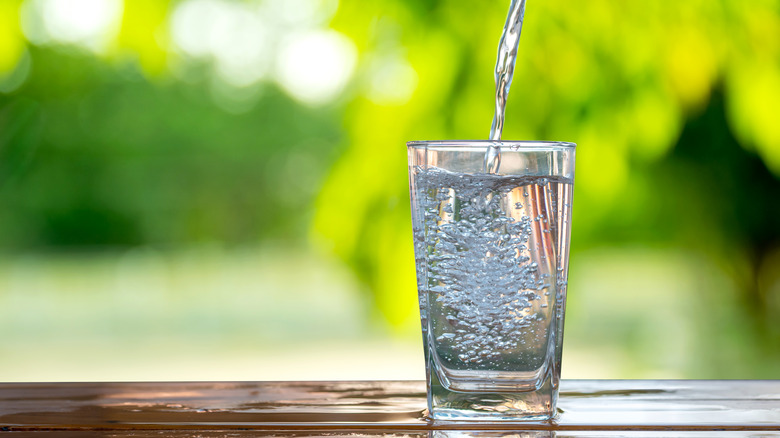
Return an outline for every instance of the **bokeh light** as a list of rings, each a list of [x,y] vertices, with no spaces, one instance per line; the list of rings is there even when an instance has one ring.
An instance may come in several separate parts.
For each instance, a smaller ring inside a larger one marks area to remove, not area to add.
[[[262,79],[268,73],[271,60],[271,47],[268,27],[258,9],[246,4],[227,1],[191,0],[179,4],[173,14],[172,27],[173,42],[186,54],[195,58],[204,58],[213,60],[219,77],[226,82],[237,87],[248,86]]]
[[[294,97],[306,103],[316,104],[332,100],[343,89],[350,77],[356,64],[357,52],[353,44],[348,38],[337,32],[332,31],[314,31],[288,36],[280,53],[278,63],[277,80],[284,90]]]
[[[123,0],[26,0],[22,6],[22,26],[25,36],[32,42],[37,44],[58,43],[65,43],[76,44],[97,51],[106,50],[118,33],[122,15]]]

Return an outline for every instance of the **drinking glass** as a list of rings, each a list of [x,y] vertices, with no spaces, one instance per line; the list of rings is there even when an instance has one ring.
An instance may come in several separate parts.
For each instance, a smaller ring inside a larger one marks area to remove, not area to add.
[[[435,420],[468,420],[507,421],[544,420],[554,417],[559,385],[568,265],[571,205],[574,170],[575,144],[562,142],[497,141],[421,141],[407,143],[414,242],[420,310],[425,353],[428,395],[428,415]],[[490,147],[500,152],[500,164],[496,173],[483,172],[486,153]]]

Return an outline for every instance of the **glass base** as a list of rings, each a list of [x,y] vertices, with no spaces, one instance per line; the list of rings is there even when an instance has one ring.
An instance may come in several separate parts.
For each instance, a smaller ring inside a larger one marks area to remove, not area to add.
[[[528,391],[516,392],[463,392],[450,390],[441,384],[436,372],[431,372],[429,378],[428,405],[429,403],[428,416],[434,420],[451,421],[499,421],[503,422],[544,421],[553,419],[556,414],[555,408],[558,395],[558,379],[553,380],[553,372],[549,372],[536,389]]]

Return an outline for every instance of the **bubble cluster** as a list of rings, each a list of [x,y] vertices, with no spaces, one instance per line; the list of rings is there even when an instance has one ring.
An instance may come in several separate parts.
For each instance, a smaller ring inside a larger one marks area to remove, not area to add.
[[[431,333],[440,353],[446,361],[464,366],[486,366],[534,351],[544,355],[557,283],[554,244],[550,235],[555,229],[555,214],[548,214],[549,201],[538,197],[548,197],[550,179],[482,174],[469,175],[449,172],[436,168],[418,169],[417,181],[418,199],[424,211],[423,226],[415,229],[418,245],[418,277],[421,290],[421,304],[431,321]]]

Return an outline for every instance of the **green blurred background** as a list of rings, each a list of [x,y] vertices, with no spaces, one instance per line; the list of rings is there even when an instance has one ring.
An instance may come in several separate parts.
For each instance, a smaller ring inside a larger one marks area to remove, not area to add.
[[[483,139],[488,135],[493,109],[493,63],[509,0],[23,0],[0,0],[0,310],[0,380],[218,380],[423,378],[424,371],[417,313],[404,142],[425,139]],[[571,264],[563,374],[570,378],[780,378],[780,70],[780,0],[695,0],[650,2],[529,0],[504,138],[578,142]]]

